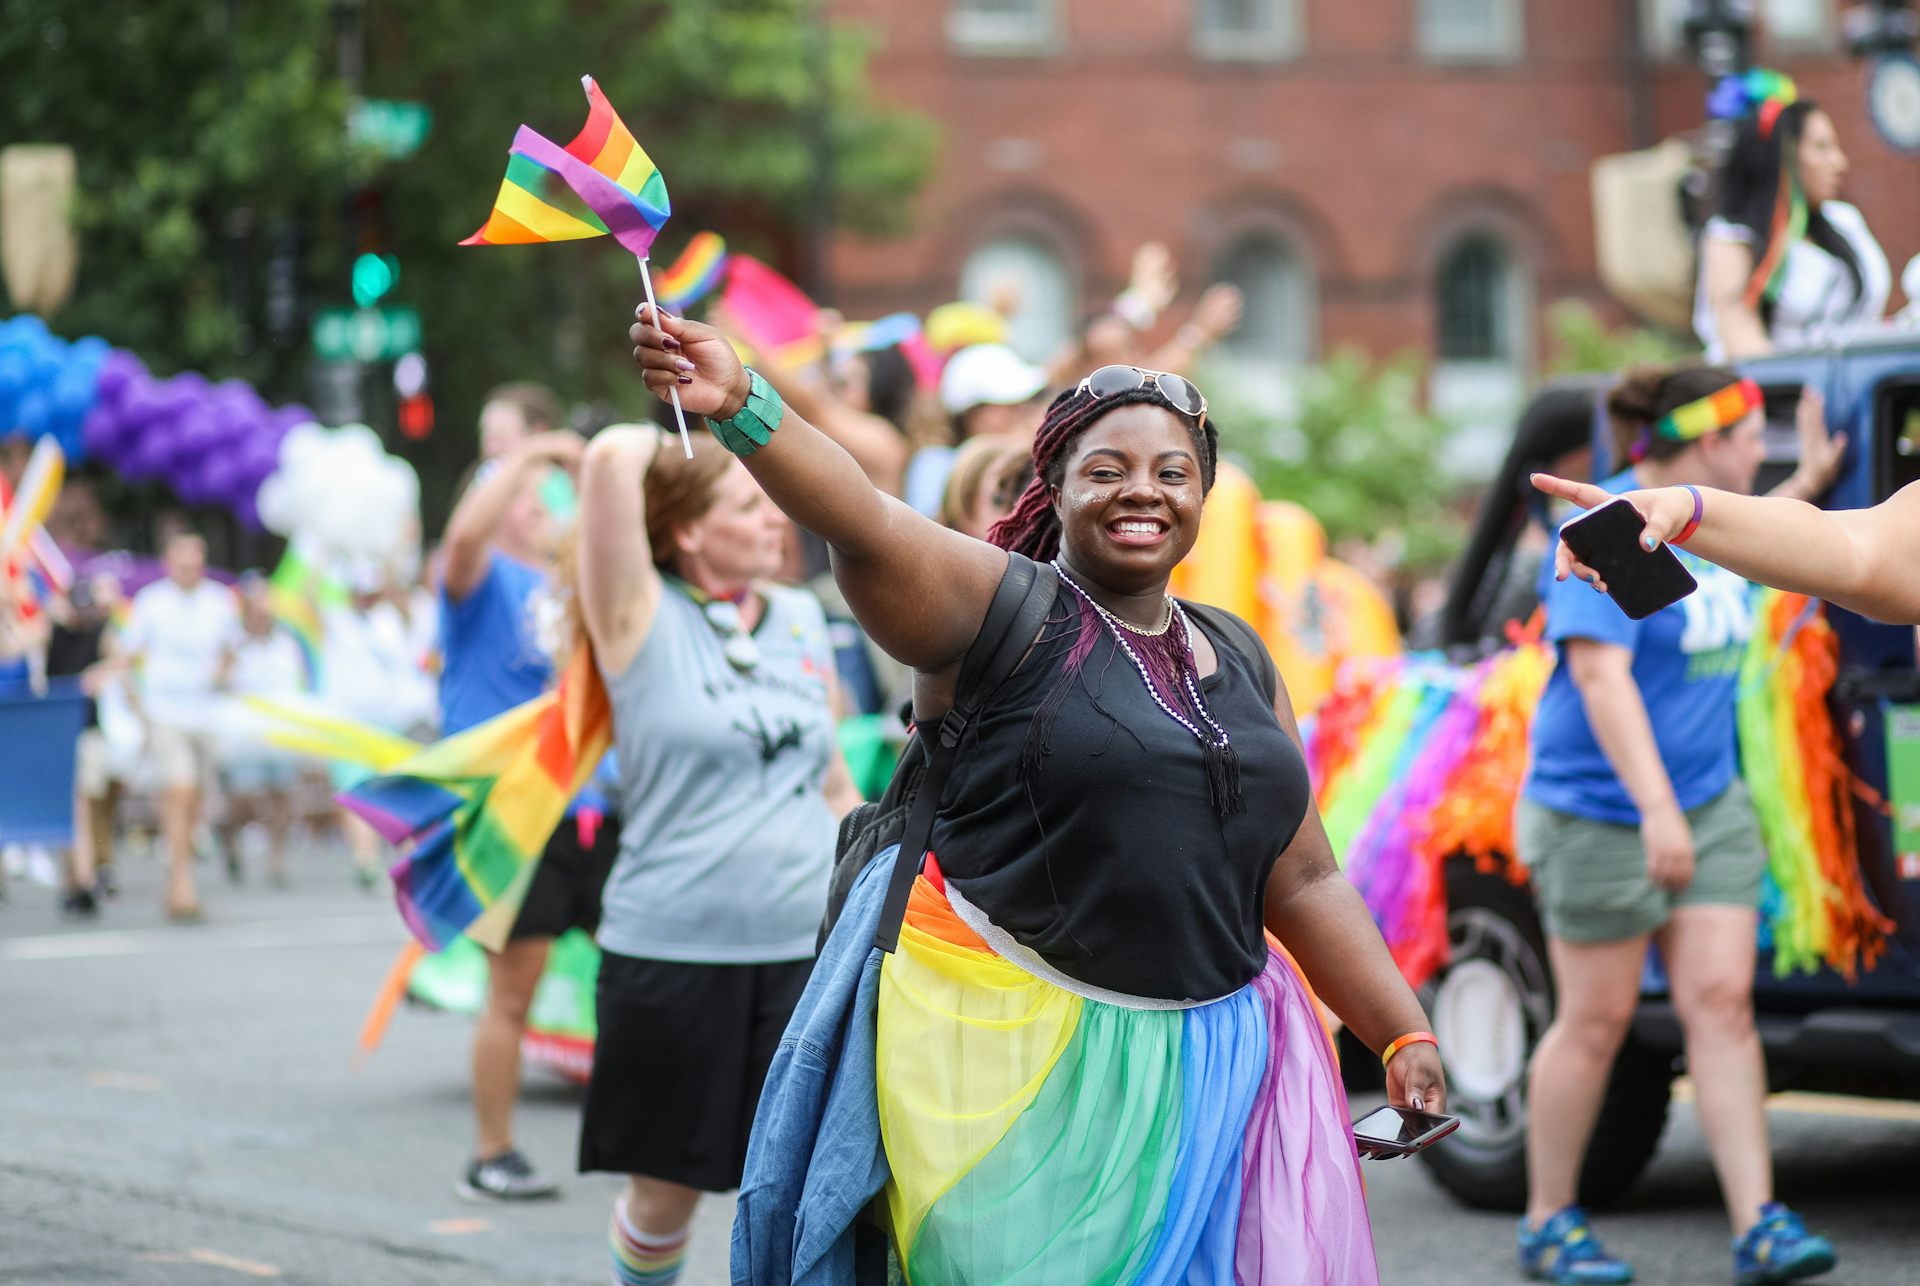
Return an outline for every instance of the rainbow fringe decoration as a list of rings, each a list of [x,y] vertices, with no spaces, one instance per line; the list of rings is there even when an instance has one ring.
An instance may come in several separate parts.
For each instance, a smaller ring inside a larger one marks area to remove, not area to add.
[[[1530,718],[1553,664],[1552,649],[1538,641],[1537,627],[1511,647],[1470,668],[1451,667],[1436,653],[1358,662],[1344,669],[1333,691],[1303,730],[1322,815],[1348,877],[1360,890],[1404,976],[1418,987],[1448,959],[1444,865],[1454,854],[1470,855],[1479,867],[1522,883],[1526,875],[1513,860],[1512,815],[1525,772]]]
[[[1816,971],[1823,963],[1853,981],[1861,967],[1873,968],[1894,925],[1868,900],[1858,867],[1854,804],[1857,789],[1826,699],[1838,670],[1838,643],[1817,600],[1767,589],[1758,601],[1755,636],[1742,668],[1738,713],[1742,764],[1769,853],[1768,878],[1778,896],[1770,897],[1769,930],[1776,976]]]
[[[729,261],[725,240],[712,231],[703,231],[696,234],[673,264],[661,274],[657,285],[659,304],[669,312],[680,313],[712,292],[724,277]]]
[[[340,795],[340,802],[404,852],[391,870],[399,909],[413,935],[432,951],[441,949],[462,933],[495,950],[503,946],[545,844],[611,744],[611,707],[588,647],[578,646],[556,690],[425,749]]]
[[[1451,667],[1436,653],[1352,663],[1342,670],[1329,697],[1303,726],[1310,769],[1329,836],[1410,984],[1419,986],[1448,960],[1444,864],[1458,855],[1522,885],[1528,876],[1514,859],[1513,813],[1526,772],[1531,718],[1555,662],[1554,648],[1540,641],[1538,622],[1513,636],[1513,646],[1468,669]],[[1892,926],[1866,896],[1858,867],[1852,798],[1858,790],[1825,699],[1837,672],[1837,643],[1821,612],[1805,598],[1767,591],[1744,665],[1738,711],[1742,772],[1753,796],[1770,862],[1760,930],[1778,976],[1830,967],[1849,979],[1877,962]]]
[[[466,245],[532,244],[611,235],[635,255],[644,259],[671,209],[664,178],[589,76],[581,82],[589,101],[589,119],[578,135],[562,149],[525,124],[514,135],[508,167],[490,216],[482,228],[459,244]],[[559,182],[588,206],[585,213],[573,213],[555,202]]]

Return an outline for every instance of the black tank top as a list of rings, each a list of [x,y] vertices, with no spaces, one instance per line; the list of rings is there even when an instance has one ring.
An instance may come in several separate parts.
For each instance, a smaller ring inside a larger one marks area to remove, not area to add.
[[[1040,644],[1022,667],[994,693],[964,739],[933,832],[932,849],[944,875],[995,923],[1062,973],[1092,986],[1152,999],[1207,1000],[1230,994],[1251,980],[1264,965],[1263,896],[1270,869],[1304,819],[1311,791],[1303,757],[1267,703],[1253,662],[1230,641],[1207,628],[1219,665],[1201,686],[1216,720],[1227,730],[1240,761],[1244,810],[1221,817],[1211,801],[1202,747],[1191,733],[1161,710],[1135,667],[1104,626],[1058,712],[1048,752],[1029,781],[1018,767],[1037,709],[1058,678],[1074,640],[1072,591],[1062,586]]]

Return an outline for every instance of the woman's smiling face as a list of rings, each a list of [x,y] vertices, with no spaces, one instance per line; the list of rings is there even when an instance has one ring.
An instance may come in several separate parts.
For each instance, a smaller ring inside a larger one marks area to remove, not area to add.
[[[1094,422],[1070,447],[1053,499],[1061,527],[1061,549],[1072,566],[1115,593],[1145,593],[1157,590],[1192,547],[1198,534],[1204,496],[1202,461],[1189,420],[1160,405],[1138,402],[1115,409]]]

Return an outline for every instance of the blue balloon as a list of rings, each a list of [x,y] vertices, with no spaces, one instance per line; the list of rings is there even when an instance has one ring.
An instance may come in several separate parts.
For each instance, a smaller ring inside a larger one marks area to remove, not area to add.
[[[29,355],[19,349],[0,347],[0,398],[10,403],[19,398],[26,390],[33,376],[33,364]]]
[[[37,438],[53,427],[53,404],[46,392],[34,388],[19,399],[12,418],[14,431],[32,438]]]
[[[49,332],[43,320],[34,314],[20,314],[0,325],[0,341],[24,347],[31,347],[38,341],[49,338]]]
[[[93,371],[82,365],[71,364],[59,374],[50,392],[58,416],[64,421],[70,421],[77,426],[95,401],[97,380]]]
[[[87,365],[96,369],[114,350],[106,340],[98,336],[87,336],[74,341],[69,348],[69,360]]]

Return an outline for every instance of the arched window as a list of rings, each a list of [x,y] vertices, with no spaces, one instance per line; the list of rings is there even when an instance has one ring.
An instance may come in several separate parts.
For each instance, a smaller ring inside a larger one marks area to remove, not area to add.
[[[1516,362],[1520,357],[1521,313],[1524,308],[1523,288],[1513,261],[1504,244],[1492,234],[1476,232],[1459,238],[1441,258],[1438,270],[1437,293],[1439,355],[1443,361]]]
[[[1009,322],[1008,344],[1030,361],[1041,362],[1051,357],[1074,329],[1075,292],[1071,274],[1060,254],[1048,243],[1032,235],[1016,234],[997,237],[979,244],[968,256],[960,272],[959,293],[963,299],[984,303],[994,302],[1008,286],[1017,294],[1018,305]]]
[[[1310,278],[1298,254],[1283,237],[1267,231],[1252,231],[1228,243],[1214,261],[1211,280],[1237,285],[1244,298],[1242,318],[1236,330],[1222,340],[1209,362],[1253,395],[1264,395],[1309,359],[1312,351],[1312,303]]]
[[[1497,466],[1511,433],[1511,418],[1522,402],[1531,362],[1532,301],[1529,276],[1502,237],[1483,229],[1464,233],[1445,248],[1436,265],[1437,361],[1432,373],[1431,407],[1457,424],[1458,431],[1450,447],[1450,464],[1466,477],[1487,476]]]

